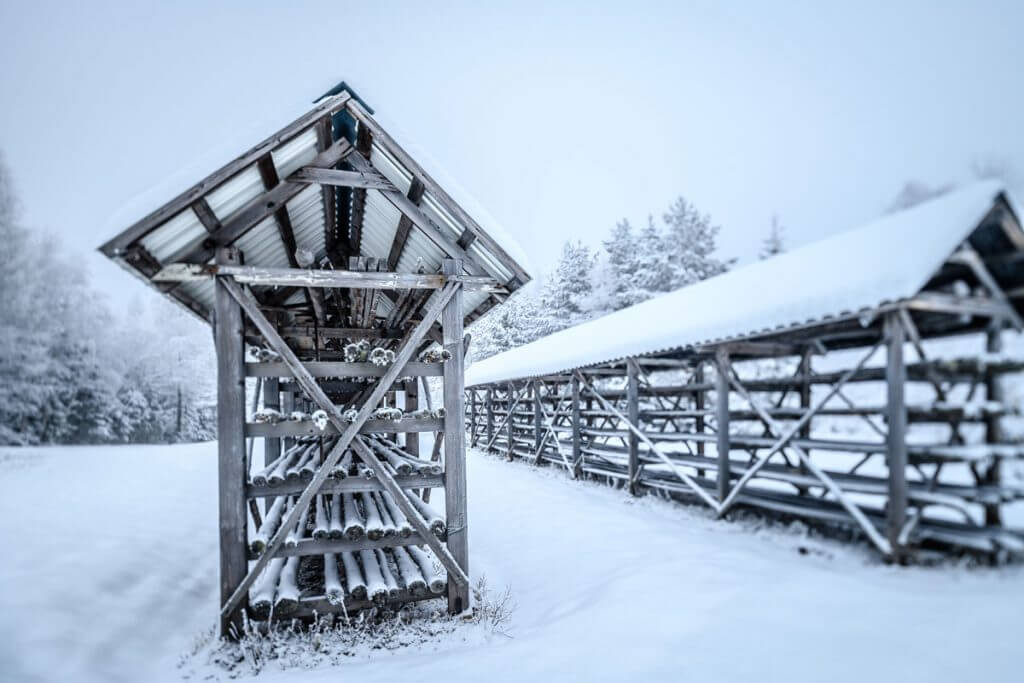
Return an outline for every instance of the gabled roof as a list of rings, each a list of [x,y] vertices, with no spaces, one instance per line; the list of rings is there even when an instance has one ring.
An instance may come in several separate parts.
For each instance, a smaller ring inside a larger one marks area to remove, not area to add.
[[[412,156],[407,145],[400,144],[343,83],[319,100],[311,110],[176,196],[164,196],[163,204],[144,215],[100,248],[107,256],[208,321],[213,307],[214,286],[210,279],[174,284],[152,282],[154,274],[173,262],[210,263],[214,246],[237,245],[247,264],[268,267],[296,267],[295,250],[311,251],[318,265],[329,258],[334,268],[347,269],[349,257],[360,256],[389,261],[395,272],[414,273],[420,264],[427,272],[438,272],[443,259],[456,250],[464,259],[466,273],[491,276],[511,292],[530,280],[521,250],[491,218],[425,158]],[[363,171],[372,182],[369,187],[354,188],[322,184],[309,169],[353,169],[354,155],[360,155],[373,166]],[[466,292],[464,310],[470,320],[484,312],[501,297],[481,291]],[[256,295],[278,306],[302,306],[304,291],[256,291]],[[422,223],[409,220],[385,195],[387,189],[396,190],[418,208]],[[393,301],[380,296],[377,315],[386,318]]]
[[[552,374],[626,358],[769,335],[873,310],[887,303],[907,299],[919,293],[959,245],[970,238],[974,247],[982,254],[998,248],[1024,250],[1024,234],[1012,210],[1012,202],[997,182],[981,182],[860,227],[763,261],[759,261],[560,332],[473,364],[466,374],[466,386]],[[982,234],[978,232],[995,209],[999,214],[996,228]],[[1024,268],[1016,267],[1017,280],[1024,279]]]

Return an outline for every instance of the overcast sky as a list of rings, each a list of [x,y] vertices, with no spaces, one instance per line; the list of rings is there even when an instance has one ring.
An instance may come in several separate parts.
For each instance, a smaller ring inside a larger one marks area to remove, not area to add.
[[[639,223],[681,193],[721,224],[723,252],[746,261],[753,258],[775,212],[795,246],[876,217],[909,178],[935,184],[969,180],[973,162],[997,161],[1011,167],[1018,184],[1024,171],[1024,39],[1024,2],[734,2],[506,3],[371,2],[103,3],[89,3],[0,2],[0,147],[13,174],[27,224],[57,234],[69,250],[86,257],[96,281],[117,299],[144,289],[96,254],[95,247],[124,227],[109,220],[126,203],[265,119],[298,110],[343,78],[374,108],[395,122],[517,237],[537,268],[548,268],[566,238],[596,244],[622,216]],[[256,129],[232,155],[273,131]]]

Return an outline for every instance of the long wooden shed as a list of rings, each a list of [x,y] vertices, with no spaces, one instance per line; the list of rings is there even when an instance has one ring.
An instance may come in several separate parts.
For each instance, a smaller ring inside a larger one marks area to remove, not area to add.
[[[862,533],[885,557],[901,559],[934,550],[969,549],[992,555],[1024,552],[1024,487],[1018,477],[1024,446],[1006,427],[1021,416],[1006,390],[1011,376],[1024,371],[1024,361],[1001,352],[1005,334],[1022,332],[1024,312],[1024,233],[1014,200],[997,182],[982,182],[830,238],[672,292],[476,363],[467,372],[467,407],[472,443],[508,456],[564,467],[573,477],[590,476],[620,483],[635,493],[653,490],[708,506],[719,517],[738,506]]]
[[[462,192],[398,141],[344,82],[316,102],[309,111],[145,215],[100,247],[103,253],[214,327],[217,351],[221,632],[228,635],[245,608],[253,618],[302,616],[446,596],[452,613],[469,607],[463,391],[464,326],[530,280],[517,245]],[[432,405],[426,379],[443,379],[443,403]],[[257,404],[246,409],[246,382],[257,387]],[[442,511],[429,503],[431,489],[443,491]],[[433,435],[430,451],[420,452],[420,434]],[[246,439],[263,441],[264,449],[247,448]]]

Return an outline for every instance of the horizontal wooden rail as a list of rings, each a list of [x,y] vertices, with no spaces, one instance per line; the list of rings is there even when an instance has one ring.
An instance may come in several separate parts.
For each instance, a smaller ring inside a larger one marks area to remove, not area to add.
[[[368,362],[354,363],[327,361],[312,361],[302,363],[310,375],[316,378],[335,377],[382,377],[388,370],[390,366],[378,366]],[[293,377],[291,371],[285,363],[275,362],[247,362],[245,369],[247,377]],[[410,362],[401,370],[400,377],[416,377],[420,376],[437,377],[443,376],[443,363],[430,363]]]
[[[338,434],[338,430],[330,423],[321,432],[312,421],[295,422],[288,421],[276,423],[246,423],[245,437],[265,437],[274,438],[308,436],[328,436]],[[404,418],[400,420],[367,420],[360,430],[360,434],[375,433],[405,433],[436,432],[443,429],[443,419],[437,418],[422,419]]]
[[[343,479],[327,479],[318,493],[327,494],[341,492],[368,492],[385,490],[381,484],[375,479],[366,479],[362,477],[347,477]],[[251,498],[268,497],[301,493],[307,484],[309,479],[287,480],[281,484],[249,485],[246,490],[246,497]],[[437,488],[443,487],[443,475],[395,475],[395,481],[402,489]]]
[[[371,540],[364,536],[358,539],[327,539],[321,540],[307,539],[301,540],[293,547],[282,546],[273,557],[307,556],[354,551],[368,549],[378,549],[409,546],[422,545],[426,542],[419,533],[415,532],[407,537],[395,535],[375,540]],[[262,554],[250,552],[250,559],[254,559]]]

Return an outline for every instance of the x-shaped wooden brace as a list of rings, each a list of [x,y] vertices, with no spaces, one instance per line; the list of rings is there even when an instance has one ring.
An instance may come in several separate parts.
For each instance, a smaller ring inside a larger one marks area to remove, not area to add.
[[[511,402],[505,417],[495,429],[493,434],[484,448],[485,451],[489,450],[494,441],[501,432],[502,429],[512,417],[513,411],[527,391],[525,383],[522,388],[517,392],[514,402]],[[510,402],[512,397],[510,391],[509,396]],[[509,444],[510,449],[513,446]]]
[[[605,409],[612,413],[645,443],[653,454],[658,456],[684,484],[694,491],[697,496],[710,507],[717,512],[720,508],[719,503],[712,498],[696,481],[684,472],[648,438],[645,433],[630,421],[627,416],[617,409],[594,389],[586,380],[585,376],[577,369],[575,373],[582,387],[587,389],[602,405]]]
[[[308,397],[327,414],[328,418],[341,435],[334,447],[297,500],[260,557],[222,607],[221,616],[230,615],[241,602],[251,586],[282,545],[289,531],[294,528],[310,502],[320,489],[348,446],[352,444],[366,462],[373,467],[375,477],[392,496],[421,538],[434,552],[453,580],[464,586],[469,586],[469,578],[448,550],[432,532],[403,490],[357,434],[394,382],[404,370],[419,344],[461,284],[457,282],[447,284],[418,324],[405,338],[393,362],[366,399],[352,422],[344,421],[338,406],[334,405],[294,353],[263,314],[253,294],[229,277],[224,277],[219,282],[239,304],[264,337],[270,347],[278,353]]]
[[[762,421],[778,439],[766,456],[749,468],[742,478],[736,483],[718,510],[720,515],[738,494],[742,487],[767,461],[779,449],[786,446],[794,452],[812,474],[833,494],[840,504],[854,519],[873,543],[886,555],[891,555],[892,549],[888,540],[883,537],[867,517],[846,495],[828,474],[817,465],[802,448],[791,441],[800,427],[832,397],[838,389],[856,373],[876,351],[881,342],[877,342],[861,360],[856,367],[844,373],[827,397],[821,401],[788,430],[784,429],[760,404],[756,402],[746,389],[733,374],[728,376],[730,384],[754,410]]]
[[[560,401],[554,408],[551,415],[549,415],[541,402],[540,406],[541,412],[545,419],[544,423],[546,430],[534,457],[534,464],[538,463],[542,452],[546,443],[549,439],[554,439],[555,445],[567,471],[572,472],[572,468],[565,455],[559,438],[554,429],[554,419],[566,402],[571,398],[571,394],[561,397]],[[535,380],[535,390],[536,392],[538,383],[546,389],[548,389],[547,384],[540,380]]]

